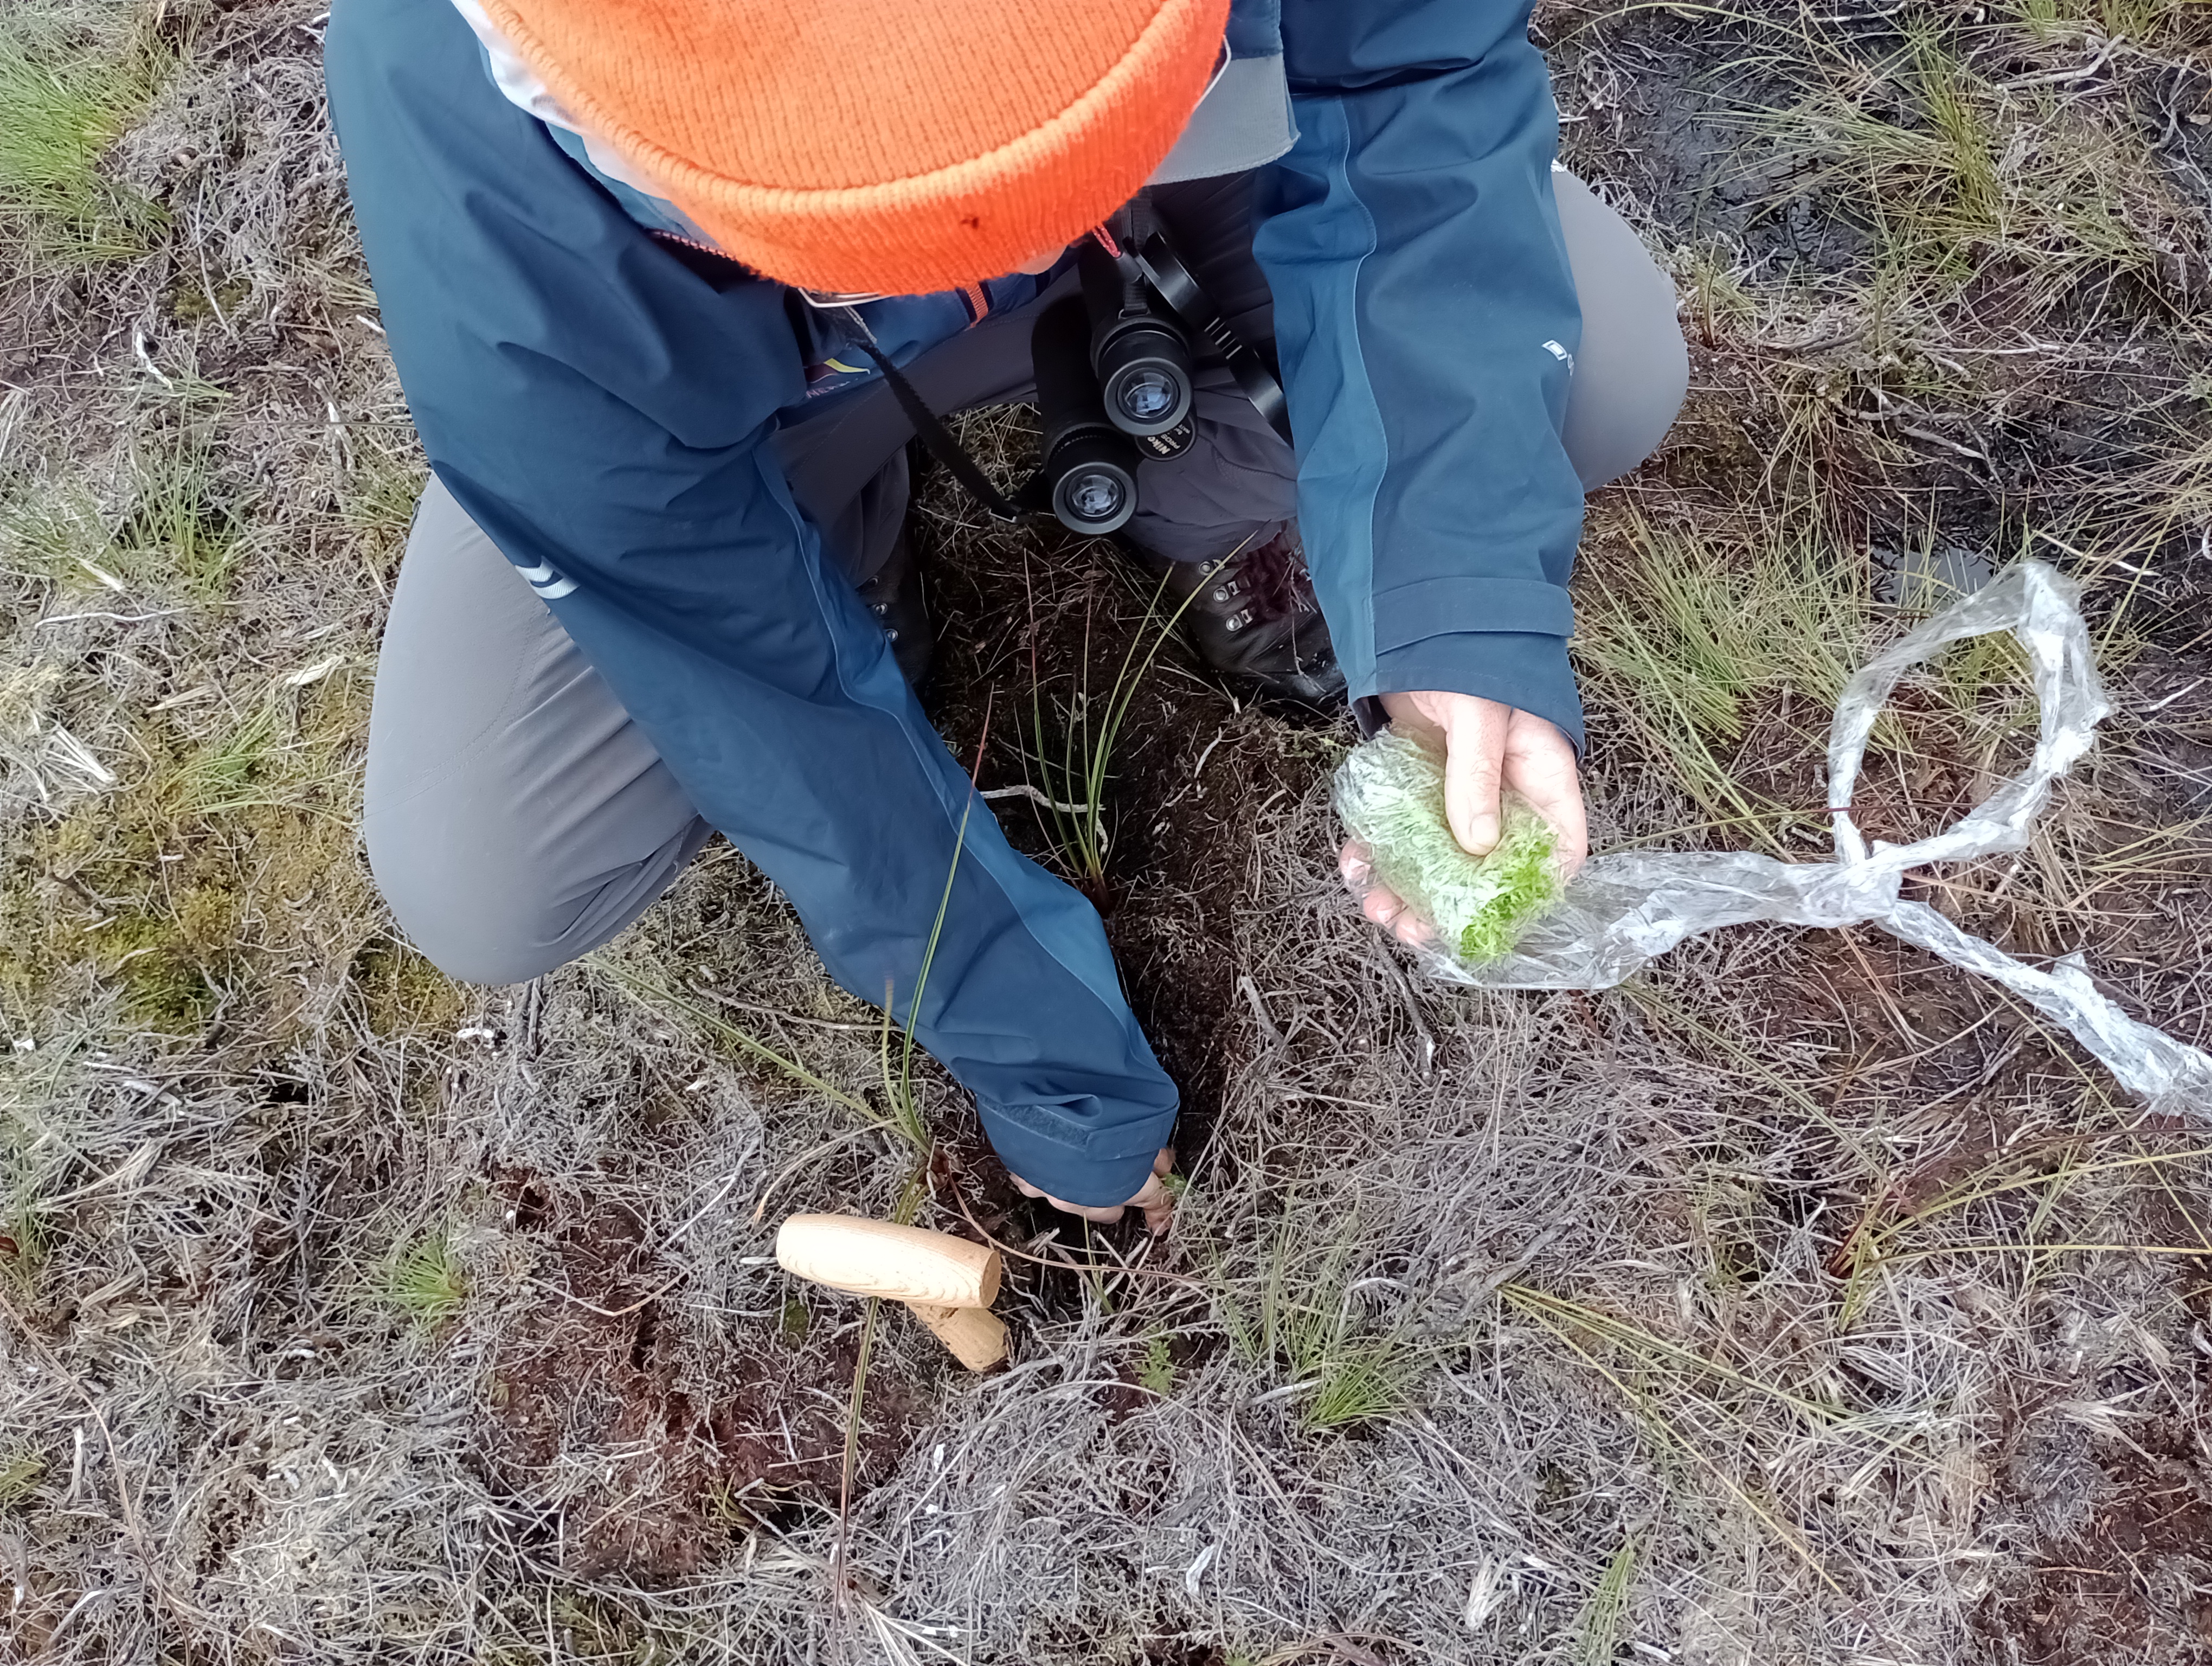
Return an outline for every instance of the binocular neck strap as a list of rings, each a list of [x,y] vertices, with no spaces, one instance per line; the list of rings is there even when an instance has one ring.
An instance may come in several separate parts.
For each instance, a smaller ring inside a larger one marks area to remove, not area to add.
[[[933,457],[948,470],[979,505],[995,518],[1010,523],[1020,520],[1024,510],[1003,494],[988,480],[936,414],[932,412],[909,380],[872,341],[864,340],[859,344],[882,372],[897,404]]]
[[[1247,398],[1286,444],[1293,443],[1284,389],[1261,355],[1235,331],[1162,233],[1154,231],[1135,249],[1133,260],[1143,277],[1186,326],[1201,337],[1226,363]]]

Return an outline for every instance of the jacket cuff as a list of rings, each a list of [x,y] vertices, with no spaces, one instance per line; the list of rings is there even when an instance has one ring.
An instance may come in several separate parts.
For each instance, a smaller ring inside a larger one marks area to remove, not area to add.
[[[1528,631],[1460,631],[1429,635],[1382,650],[1380,627],[1374,688],[1363,695],[1441,690],[1493,700],[1549,721],[1566,735],[1580,756],[1585,745],[1583,713],[1564,634]],[[1373,733],[1369,722],[1380,718],[1379,702],[1362,698],[1354,703],[1364,733]]]
[[[1051,1127],[1063,1120],[1048,1109],[979,1106],[980,1116],[994,1148],[1010,1171],[1053,1196],[1083,1207],[1109,1207],[1123,1203],[1144,1187],[1158,1151],[1169,1143],[1176,1115],[1173,1108],[1133,1122],[1086,1134],[1063,1133]]]
[[[1511,633],[1568,637],[1573,630],[1573,609],[1565,588],[1540,579],[1455,575],[1416,580],[1376,591],[1372,600],[1375,643],[1378,657],[1437,635]]]

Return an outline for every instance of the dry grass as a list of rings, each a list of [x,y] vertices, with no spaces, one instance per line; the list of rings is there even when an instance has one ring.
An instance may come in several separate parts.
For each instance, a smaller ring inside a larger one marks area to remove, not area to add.
[[[1340,895],[1320,775],[1340,741],[1229,704],[1168,654],[1130,707],[1111,860],[1132,980],[1172,992],[1161,1032],[1218,1071],[1171,1243],[1062,1231],[1006,1195],[965,1104],[927,1061],[887,1072],[878,1018],[830,988],[781,901],[719,847],[607,955],[520,990],[458,989],[392,937],[353,831],[376,632],[421,470],[344,215],[308,7],[80,4],[0,17],[0,108],[43,111],[42,149],[0,143],[0,1636],[40,1660],[1274,1662],[2171,1662],[2191,1659],[2212,1508],[2201,1339],[2212,1206],[2201,1131],[2144,1117],[1997,993],[1865,933],[1731,933],[1605,996],[1500,997],[1417,987]],[[1698,357],[1693,404],[1656,464],[1595,506],[1579,601],[1604,837],[1817,851],[1820,742],[1839,678],[1911,612],[1874,599],[1875,551],[2056,557],[2087,583],[2122,714],[2021,860],[1929,877],[1928,898],[2024,955],[2077,948],[2136,1011],[2202,1043],[2212,673],[2212,361],[2202,335],[2212,49],[2200,10],[2160,0],[2037,0],[1974,9],[1741,3],[1733,9],[1547,8],[1572,161],[1674,253]],[[900,1209],[949,1229],[969,1211],[1026,1254],[1010,1281],[1013,1368],[968,1381],[896,1312],[873,1340],[842,1583],[835,1504],[863,1309],[785,1280],[766,1256],[787,1208]],[[1142,610],[1084,553],[981,526],[939,482],[920,505],[970,663],[1019,700],[1031,641]],[[1869,830],[1902,837],[1948,821],[2015,757],[2022,706],[2001,654],[1911,684],[1862,793]],[[983,628],[952,575],[973,570],[1018,597],[1030,563],[1036,611]],[[1157,859],[1169,827],[1211,842],[1187,866]],[[935,1138],[927,1196],[910,1191],[917,1127]]]

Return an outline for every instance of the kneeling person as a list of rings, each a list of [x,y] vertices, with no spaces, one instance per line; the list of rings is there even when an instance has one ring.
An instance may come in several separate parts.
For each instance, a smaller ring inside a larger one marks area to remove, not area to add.
[[[1117,535],[1183,596],[1204,656],[1242,685],[1439,729],[1449,749],[1454,826],[1473,849],[1494,838],[1500,781],[1527,793],[1577,854],[1583,840],[1566,588],[1584,493],[1653,448],[1680,401],[1686,368],[1669,288],[1626,227],[1553,163],[1557,112],[1519,0],[1114,0],[1049,9],[1012,0],[336,0],[326,48],[331,104],[386,333],[432,467],[388,620],[372,721],[365,828],[372,865],[403,928],[449,975],[486,983],[526,980],[605,942],[654,901],[717,828],[784,890],[840,984],[905,1014],[949,871],[955,887],[916,1021],[917,1039],[972,1091],[995,1147],[1024,1187],[1097,1216],[1165,1202],[1155,1168],[1178,1102],[1127,1005],[1096,913],[975,814],[952,861],[970,787],[913,696],[929,647],[903,527],[913,416],[1029,398],[1037,317],[1077,289],[1078,253],[1139,193],[1234,333],[1280,376],[1296,448],[1218,355],[1199,360],[1187,447],[1139,468],[1136,512]]]

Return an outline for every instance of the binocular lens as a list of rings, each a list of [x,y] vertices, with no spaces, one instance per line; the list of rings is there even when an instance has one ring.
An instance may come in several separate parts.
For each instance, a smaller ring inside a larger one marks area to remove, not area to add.
[[[1188,416],[1193,397],[1188,354],[1177,337],[1149,320],[1132,327],[1125,325],[1097,346],[1097,360],[1107,416],[1115,427],[1135,436],[1147,436],[1170,429]]]
[[[1119,529],[1133,514],[1137,488],[1132,470],[1119,457],[1097,454],[1103,447],[1095,439],[1090,446],[1078,442],[1077,450],[1093,453],[1069,459],[1054,483],[1051,505],[1057,518],[1073,532],[1099,537]],[[1116,435],[1113,440],[1124,447],[1128,442]]]
[[[1176,404],[1180,391],[1172,379],[1164,372],[1146,366],[1125,378],[1117,388],[1123,413],[1142,423],[1151,424],[1167,414]]]
[[[1090,321],[1081,300],[1071,297],[1044,310],[1034,326],[1031,343],[1042,429],[1042,479],[1048,485],[1051,510],[1069,529],[1091,537],[1111,533],[1127,522],[1136,508],[1138,457],[1133,441],[1109,421],[1109,411],[1090,362]]]
[[[1085,521],[1104,521],[1115,516],[1125,496],[1120,480],[1102,471],[1088,471],[1071,478],[1067,494],[1069,505]]]

